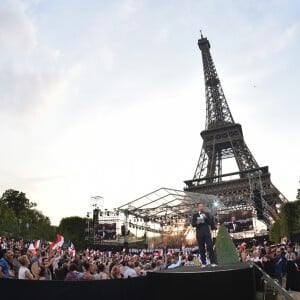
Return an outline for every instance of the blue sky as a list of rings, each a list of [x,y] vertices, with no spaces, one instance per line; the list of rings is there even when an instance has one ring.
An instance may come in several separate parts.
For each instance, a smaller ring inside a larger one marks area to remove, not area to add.
[[[295,200],[300,177],[299,138],[299,94],[300,46],[299,1],[278,0],[268,1],[126,1],[1,0],[0,8],[0,193],[11,187],[24,192],[31,201],[38,204],[37,208],[50,218],[54,225],[58,225],[61,218],[75,215],[84,216],[90,209],[90,197],[97,195],[104,197],[104,207],[113,208],[142,196],[160,187],[183,189],[183,180],[192,179],[203,142],[199,135],[205,124],[205,98],[201,54],[197,44],[200,28],[210,41],[212,54],[226,98],[235,121],[242,124],[245,140],[260,167],[268,164],[273,184],[290,200]]]

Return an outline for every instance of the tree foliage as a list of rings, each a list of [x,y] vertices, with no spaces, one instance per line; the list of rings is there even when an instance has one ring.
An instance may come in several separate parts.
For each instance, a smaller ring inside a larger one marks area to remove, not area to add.
[[[9,189],[4,192],[0,199],[0,235],[4,235],[11,236],[15,238],[22,238],[26,240],[40,239],[49,241],[54,238],[56,229],[51,224],[50,219],[34,208],[36,204],[31,202],[26,196],[26,194],[12,189]]]
[[[281,225],[278,219],[277,221],[272,224],[270,228],[269,235],[269,239],[274,242],[277,243],[279,243],[281,239],[284,235],[282,230],[281,229]]]
[[[17,231],[18,227],[18,222],[16,217],[14,211],[1,201],[0,202],[0,234],[2,231],[2,234],[7,235],[12,235],[12,233]]]
[[[26,194],[12,189],[7,189],[3,194],[1,198],[4,204],[5,204],[14,211],[16,216],[19,217],[20,213],[25,210],[28,209],[32,209],[30,208],[36,207],[36,203],[31,203],[29,199],[26,198]]]
[[[289,239],[292,239],[294,235],[300,233],[300,200],[289,202],[288,202],[283,205],[281,209],[281,211],[279,215],[279,219],[273,224],[272,225],[270,229],[270,239],[275,242],[280,242],[281,238],[286,237]]]
[[[219,265],[221,265],[239,263],[239,259],[236,248],[228,232],[226,227],[222,224],[223,225],[220,225],[216,239],[216,249],[217,261]]]
[[[61,221],[58,227],[58,231],[63,235],[66,242],[70,241],[74,244],[77,249],[83,249],[85,245],[85,234],[87,219],[76,216],[71,216],[73,217],[63,218]]]

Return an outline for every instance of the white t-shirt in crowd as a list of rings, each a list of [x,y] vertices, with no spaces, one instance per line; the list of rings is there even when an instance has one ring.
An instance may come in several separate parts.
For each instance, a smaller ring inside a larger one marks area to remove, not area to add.
[[[137,274],[135,270],[131,268],[127,268],[129,269],[125,270],[124,274],[124,278],[133,277],[137,277]]]
[[[18,279],[25,279],[29,280],[28,279],[25,274],[26,271],[30,272],[30,271],[27,267],[23,266],[20,266],[18,273]]]

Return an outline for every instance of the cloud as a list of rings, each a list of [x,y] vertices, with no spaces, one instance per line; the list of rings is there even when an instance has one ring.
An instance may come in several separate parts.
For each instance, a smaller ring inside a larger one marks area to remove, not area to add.
[[[163,41],[167,41],[169,37],[170,33],[170,31],[168,27],[166,26],[162,26],[164,27],[161,27],[159,31],[157,36],[157,40],[161,42]]]
[[[256,43],[260,46],[253,51],[252,50],[248,57],[249,61],[264,60],[271,54],[275,54],[281,52],[289,46],[291,42],[299,32],[299,24],[298,22],[289,26],[284,29],[278,34],[278,33],[274,34],[268,38],[266,38],[266,34],[262,35],[264,39],[262,43]]]
[[[118,5],[113,6],[112,10],[114,11],[114,16],[117,19],[114,19],[118,22],[114,25],[116,26],[120,26],[121,30],[125,32],[128,32],[133,30],[137,28],[136,16],[138,11],[142,8],[142,1],[131,0],[127,0],[125,1],[121,1],[116,4]]]
[[[127,0],[125,1],[121,1],[116,8],[116,13],[118,17],[126,21],[132,18],[141,6],[141,1],[131,0]]]
[[[6,1],[1,1],[0,8],[0,42],[2,51],[9,51],[18,52],[21,50],[24,54],[33,50],[37,45],[37,41],[36,36],[37,30],[36,28],[30,19],[26,14],[26,7],[25,3],[18,1],[11,0]]]
[[[38,30],[27,11],[28,6],[24,2],[16,1],[2,1],[0,5],[0,42],[1,46],[0,53],[0,90],[1,94],[0,105],[0,109],[22,115],[40,113],[42,109],[54,99],[53,94],[57,95],[61,91],[66,87],[65,74],[66,71],[58,65],[60,53],[58,49],[51,49],[45,45],[39,45]]]

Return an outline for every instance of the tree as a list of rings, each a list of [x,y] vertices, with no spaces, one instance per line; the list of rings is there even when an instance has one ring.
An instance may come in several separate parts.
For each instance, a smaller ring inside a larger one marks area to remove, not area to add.
[[[36,204],[31,202],[26,196],[25,193],[21,192],[11,189],[5,191],[0,199],[0,234],[2,233],[5,235],[10,235],[15,238],[22,238],[26,240],[39,239],[51,241],[54,235],[55,237],[56,227],[52,226],[49,218],[45,216],[40,212],[32,208],[36,207]]]
[[[27,239],[33,239],[52,240],[55,235],[56,229],[54,226],[51,226],[51,223],[49,218],[45,216],[39,211],[35,209],[25,209],[20,216],[20,217],[23,221],[24,224],[28,223],[30,227],[28,231],[25,227],[22,232],[23,234],[22,236]]]
[[[22,211],[36,207],[36,203],[34,203],[30,202],[30,200],[26,198],[26,194],[12,189],[7,189],[3,194],[0,200],[15,212],[16,217],[19,217]]]
[[[85,245],[85,237],[86,223],[87,223],[85,218],[83,218],[76,216],[72,216],[74,217],[63,218],[60,222],[58,229],[59,232],[63,235],[66,242],[71,241],[77,249],[83,249]]]
[[[270,229],[270,239],[274,241],[275,242],[279,242],[282,237],[288,237],[288,239],[293,239],[293,236],[300,233],[300,200],[296,200],[298,201],[285,202],[281,208],[281,211],[279,215],[279,219],[273,224],[272,225]]]
[[[223,225],[220,225],[216,239],[216,251],[217,261],[219,265],[221,265],[239,263],[239,259],[236,248],[230,236],[226,227],[222,224]]]
[[[0,201],[0,235],[16,236],[18,230],[18,226],[17,219],[15,215],[13,210],[7,206],[7,205]]]
[[[272,224],[270,228],[269,235],[269,239],[275,243],[279,243],[281,239],[283,236],[281,228],[281,225],[278,219],[277,221]]]

